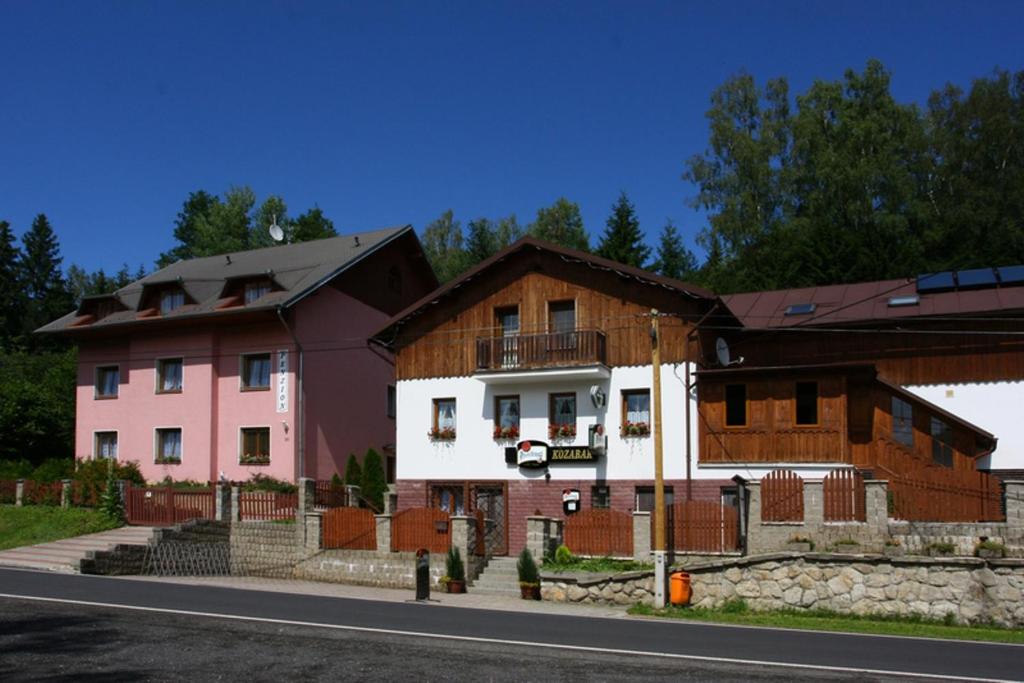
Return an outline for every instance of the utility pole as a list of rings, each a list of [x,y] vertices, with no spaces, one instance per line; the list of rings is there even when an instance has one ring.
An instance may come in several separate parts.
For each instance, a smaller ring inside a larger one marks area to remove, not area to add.
[[[654,524],[655,528],[654,548],[655,570],[655,585],[654,608],[660,609],[665,607],[666,568],[665,537],[665,505],[663,471],[662,428],[661,401],[659,317],[657,309],[651,309],[651,343],[653,374],[653,382],[652,386],[654,419],[655,497]]]

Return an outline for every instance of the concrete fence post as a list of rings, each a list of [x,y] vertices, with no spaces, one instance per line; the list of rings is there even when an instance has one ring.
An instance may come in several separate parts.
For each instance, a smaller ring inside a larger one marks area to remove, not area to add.
[[[63,479],[61,482],[62,486],[61,491],[61,507],[66,508],[70,507],[72,503],[73,493],[72,488],[73,484],[71,479]]]
[[[320,552],[322,545],[322,523],[323,513],[315,511],[305,513],[303,517],[304,539],[304,550],[307,557]]]
[[[762,516],[761,493],[761,482],[757,480],[750,480],[743,483],[746,490],[745,500],[747,507],[747,529],[746,548],[747,552],[752,554],[760,551],[762,543]]]
[[[823,480],[803,480],[804,523],[806,532],[812,534],[818,532],[824,523]]]
[[[23,479],[16,480],[15,499],[15,505],[18,507],[23,506],[24,490],[24,485],[25,483]]]
[[[1024,480],[1006,480],[1004,483],[1004,495],[1006,515],[1006,522],[1009,528],[1019,530],[1024,528]]]
[[[229,522],[235,522],[241,520],[240,511],[240,495],[241,491],[240,486],[235,485],[230,488],[230,509]]]
[[[651,558],[651,513],[648,511],[633,511],[633,557],[636,562],[648,562]]]
[[[527,517],[526,547],[530,552],[536,562],[540,562],[552,546],[554,526],[552,518],[540,515],[532,515]]]
[[[865,521],[872,536],[877,536],[883,538],[888,538],[888,480],[867,480],[864,482],[865,488]]]
[[[464,562],[464,565],[469,566],[469,559],[474,551],[475,541],[475,531],[476,521],[475,517],[465,516],[450,516],[451,530],[451,547],[458,549]]]
[[[304,477],[298,479],[298,510],[300,515],[306,513],[311,512],[315,510],[315,488],[316,480]]]
[[[216,484],[214,488],[215,521],[231,521],[231,506],[232,502],[231,493],[231,486],[223,484]]]
[[[392,515],[381,514],[383,515],[374,515],[376,526],[376,539],[378,552],[387,553],[391,553],[391,531]]]

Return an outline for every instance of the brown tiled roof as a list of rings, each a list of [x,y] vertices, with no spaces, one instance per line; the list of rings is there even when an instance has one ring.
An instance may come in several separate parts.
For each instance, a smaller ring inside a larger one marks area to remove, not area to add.
[[[127,325],[142,325],[154,320],[168,321],[206,316],[226,316],[290,306],[335,277],[344,270],[403,234],[414,233],[410,225],[324,239],[180,261],[157,271],[110,294],[85,298],[78,309],[38,329],[37,333],[59,333],[106,329]],[[144,294],[168,285],[181,286],[190,301],[172,312],[161,315],[139,316]],[[233,281],[264,278],[273,280],[274,290],[252,303],[225,307],[224,286]],[[87,315],[86,302],[91,306],[105,300],[112,300],[122,309],[96,320]]]
[[[721,297],[729,309],[747,328],[764,328],[798,326],[837,326],[879,321],[940,316],[958,316],[981,313],[1001,313],[1024,310],[1024,286],[1008,286],[974,290],[921,293],[919,304],[906,306],[889,306],[890,297],[917,295],[916,279],[899,279],[859,283],[735,294]],[[816,304],[812,314],[786,316],[785,311],[791,304]]]

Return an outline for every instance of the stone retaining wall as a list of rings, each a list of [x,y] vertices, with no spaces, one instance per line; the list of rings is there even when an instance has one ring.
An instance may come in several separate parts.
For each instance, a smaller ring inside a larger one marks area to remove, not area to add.
[[[780,553],[697,564],[687,567],[691,579],[693,607],[715,608],[740,597],[754,610],[783,609],[829,609],[840,613],[918,616],[941,619],[951,614],[958,623],[993,622],[1005,626],[1024,627],[1024,559],[985,560],[974,558],[887,558],[876,555],[857,555]],[[613,575],[572,576],[543,574],[542,595],[545,600],[608,604],[653,603],[653,572]]]
[[[297,564],[309,555],[305,541],[305,530],[303,524],[283,524],[271,522],[250,522],[235,522],[231,524],[230,546],[231,570],[232,575],[242,575],[278,578],[292,578]]]
[[[372,551],[326,550],[299,563],[295,568],[294,577],[305,580],[394,588],[416,588],[415,566],[416,560],[414,553],[389,553]],[[430,559],[431,590],[440,590],[438,581],[446,573],[445,553],[432,553]]]

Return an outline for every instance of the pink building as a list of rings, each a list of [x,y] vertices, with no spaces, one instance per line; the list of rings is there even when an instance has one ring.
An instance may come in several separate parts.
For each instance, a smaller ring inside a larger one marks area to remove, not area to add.
[[[341,472],[350,452],[362,456],[370,446],[382,453],[393,473],[394,433],[394,361],[388,352],[367,342],[367,337],[393,315],[438,286],[413,229],[409,226],[178,262],[111,294],[85,298],[77,310],[39,330],[71,336],[79,347],[75,453],[78,458],[110,457],[138,462],[146,479],[245,480],[259,473],[290,481],[302,476],[324,479]]]

